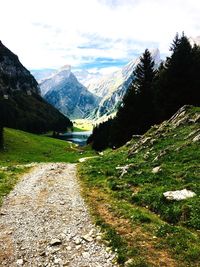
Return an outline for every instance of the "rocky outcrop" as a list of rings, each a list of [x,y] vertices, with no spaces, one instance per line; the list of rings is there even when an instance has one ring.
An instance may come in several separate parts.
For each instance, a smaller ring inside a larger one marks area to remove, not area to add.
[[[171,132],[176,128],[181,126],[186,125],[198,124],[200,121],[200,116],[199,112],[195,112],[191,113],[190,111],[192,107],[193,106],[186,105],[181,108],[167,121],[165,121],[159,125],[156,125],[151,128],[145,135],[138,137],[140,139],[137,139],[133,138],[131,142],[128,143],[127,146],[131,147],[129,151],[129,155],[130,157],[142,150],[147,148],[151,148],[157,142],[159,138],[165,138],[167,134]],[[186,138],[188,141],[188,143],[197,142],[199,142],[200,138],[199,137],[200,133],[199,129],[192,131]],[[164,156],[165,156],[169,151],[168,147],[164,149],[159,151],[156,156],[154,160],[155,162],[157,161]],[[178,148],[176,149],[180,149],[182,148]],[[132,141],[132,145],[131,144]]]

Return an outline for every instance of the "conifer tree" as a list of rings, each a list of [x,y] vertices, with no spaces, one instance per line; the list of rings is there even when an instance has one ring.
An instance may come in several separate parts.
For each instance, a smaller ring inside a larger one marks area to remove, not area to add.
[[[153,90],[152,85],[156,73],[154,69],[154,62],[148,49],[146,49],[144,53],[140,58],[140,62],[137,66],[133,74],[134,76],[134,81],[130,86],[127,93],[124,98],[122,106],[119,110],[115,119],[113,125],[112,135],[113,145],[119,146],[130,140],[133,134],[143,134],[154,122]]]
[[[171,57],[167,58],[164,68],[159,74],[159,78],[157,80],[155,84],[155,100],[157,108],[157,118],[158,122],[162,121],[169,118],[171,116],[182,106],[186,104],[190,104],[194,105],[198,104],[199,100],[200,84],[200,77],[199,79],[200,67],[199,63],[200,57],[199,49],[196,45],[193,49],[187,37],[183,33],[179,38],[178,34],[177,34],[172,44],[171,49],[172,53]]]

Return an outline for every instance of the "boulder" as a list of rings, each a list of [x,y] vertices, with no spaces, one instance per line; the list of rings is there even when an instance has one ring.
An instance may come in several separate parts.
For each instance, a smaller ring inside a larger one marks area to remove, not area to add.
[[[192,191],[185,189],[181,190],[171,191],[168,191],[164,193],[163,194],[166,199],[171,200],[175,200],[179,201],[182,200],[196,196],[196,194]]]
[[[200,140],[200,134],[199,134],[193,138],[193,142],[199,142]]]

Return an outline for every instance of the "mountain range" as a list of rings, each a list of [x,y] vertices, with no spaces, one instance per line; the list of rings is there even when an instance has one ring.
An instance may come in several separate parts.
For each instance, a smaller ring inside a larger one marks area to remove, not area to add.
[[[109,116],[114,115],[124,96],[130,84],[134,79],[133,72],[140,60],[140,56],[130,62],[122,68],[112,73],[106,75],[102,75],[99,73],[91,73],[86,70],[71,71],[71,67],[67,65],[58,70],[44,70],[32,72],[40,82],[41,93],[46,100],[60,110],[64,114],[68,116],[72,119],[84,118],[88,118],[99,121],[104,120]],[[161,61],[160,57],[160,53],[158,49],[150,51],[155,62],[157,68]],[[46,76],[49,72],[50,76],[46,78]]]

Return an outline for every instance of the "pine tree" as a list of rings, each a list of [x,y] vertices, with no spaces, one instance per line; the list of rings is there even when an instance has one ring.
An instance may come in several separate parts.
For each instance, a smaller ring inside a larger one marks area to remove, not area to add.
[[[159,74],[159,78],[157,80],[155,84],[156,91],[155,100],[157,108],[158,122],[162,121],[169,118],[172,115],[182,106],[186,104],[190,104],[195,105],[199,101],[200,77],[199,79],[200,67],[199,62],[200,58],[199,47],[192,47],[187,37],[183,33],[180,38],[177,34],[172,44],[171,49],[172,53],[171,57],[167,58],[164,68]]]
[[[129,140],[130,140],[133,134],[142,134],[153,124],[154,120],[153,94],[152,84],[156,73],[154,69],[154,63],[150,53],[147,48],[144,53],[140,58],[140,62],[133,73],[134,78],[132,83],[129,88],[128,91],[123,100],[122,106],[119,109],[113,123],[111,134],[112,145],[117,147],[122,145]]]

